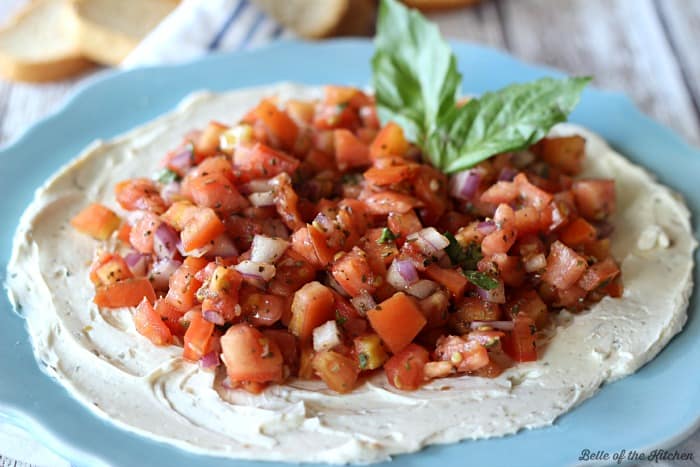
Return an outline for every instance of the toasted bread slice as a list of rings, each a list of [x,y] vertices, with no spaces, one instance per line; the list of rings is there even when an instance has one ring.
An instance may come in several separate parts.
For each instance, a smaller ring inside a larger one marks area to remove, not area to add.
[[[72,10],[76,24],[75,31],[75,37],[84,55],[99,63],[107,65],[118,65],[155,26],[177,6],[179,0],[140,0],[136,1],[116,0],[72,0]]]
[[[313,39],[336,35],[343,35],[364,34],[370,31],[373,25],[376,6],[374,0],[251,0],[255,4],[280,23],[289,28],[302,37]]]
[[[42,82],[62,79],[76,74],[91,66],[90,62],[84,58],[71,33],[68,6],[63,0],[34,0],[14,17],[7,26],[0,30],[0,73],[8,79],[33,82]]]

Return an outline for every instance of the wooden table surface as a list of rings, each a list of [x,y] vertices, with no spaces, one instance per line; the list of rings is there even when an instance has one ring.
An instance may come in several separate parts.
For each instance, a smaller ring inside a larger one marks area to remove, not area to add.
[[[505,50],[524,60],[556,67],[572,74],[594,75],[596,86],[625,93],[646,113],[675,130],[693,144],[700,146],[700,0],[491,0],[473,8],[430,13],[430,17],[439,24],[444,34],[452,38],[468,40]],[[35,121],[56,109],[81,81],[77,79],[59,83],[40,85],[15,84],[0,80],[0,146],[10,141]],[[679,451],[694,453],[695,461],[667,465],[700,465],[700,432],[696,432],[691,438],[678,447]],[[0,23],[19,5],[27,0],[0,0]],[[0,455],[0,466],[27,466]]]

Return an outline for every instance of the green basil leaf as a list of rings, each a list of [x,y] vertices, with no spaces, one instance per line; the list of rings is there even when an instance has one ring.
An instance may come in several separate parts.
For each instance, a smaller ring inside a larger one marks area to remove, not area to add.
[[[421,145],[435,128],[439,116],[448,113],[455,105],[461,75],[457,70],[456,59],[449,46],[441,36],[436,25],[428,21],[417,11],[408,9],[395,0],[384,0],[380,3],[375,41],[375,53],[372,59],[374,89],[379,117],[384,125],[392,119],[402,127],[407,138]],[[440,167],[439,154],[431,154],[431,161],[435,166]]]
[[[554,124],[565,121],[580,99],[580,94],[591,79],[590,77],[561,79],[545,78],[529,83],[511,85],[498,91],[485,94],[477,99],[473,99],[460,108],[456,108],[440,116],[437,130],[430,135],[427,147],[428,152],[442,154],[443,164],[440,168],[447,173],[452,173],[466,169],[496,154],[521,149],[533,144],[545,136]]]
[[[451,263],[456,266],[460,266],[465,270],[472,270],[476,269],[478,261],[483,257],[480,246],[476,243],[472,242],[465,248],[457,242],[456,238],[449,232],[445,232],[444,235],[448,239],[450,243],[444,250],[450,259]]]
[[[488,291],[493,289],[499,286],[499,282],[490,276],[484,273],[477,271],[464,271],[464,274],[470,282],[480,288]]]
[[[161,183],[166,184],[176,181],[180,181],[180,176],[175,172],[169,169],[165,168],[155,176],[155,179]]]
[[[385,227],[383,229],[379,238],[377,241],[378,244],[383,244],[391,242],[393,242],[397,237],[389,228]]]

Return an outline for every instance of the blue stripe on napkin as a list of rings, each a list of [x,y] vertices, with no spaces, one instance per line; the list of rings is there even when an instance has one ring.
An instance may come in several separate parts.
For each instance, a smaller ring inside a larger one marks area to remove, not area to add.
[[[208,47],[209,50],[213,50],[218,48],[221,41],[236,20],[245,9],[248,5],[248,0],[240,0],[227,19],[224,23],[222,27],[217,33]]]

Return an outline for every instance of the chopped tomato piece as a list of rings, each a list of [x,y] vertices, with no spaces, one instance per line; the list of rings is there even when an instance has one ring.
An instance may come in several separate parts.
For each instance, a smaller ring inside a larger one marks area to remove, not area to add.
[[[145,298],[151,303],[155,302],[156,296],[153,287],[147,278],[131,278],[109,284],[97,286],[95,296],[93,300],[96,305],[105,308],[135,307]]]
[[[500,305],[496,303],[488,302],[476,297],[466,297],[460,302],[456,311],[450,315],[449,320],[451,326],[455,331],[464,334],[470,331],[470,325],[472,321],[496,321],[501,319],[502,314]]]
[[[581,215],[587,219],[594,221],[603,220],[615,212],[616,203],[615,186],[614,180],[580,180],[573,183],[572,189],[575,199],[576,206]]]
[[[257,143],[251,146],[243,145],[238,146],[234,152],[233,161],[234,173],[240,182],[246,182],[255,179],[272,177],[284,172],[291,174],[296,171],[299,165],[298,160],[280,151],[277,151],[261,143]]]
[[[94,261],[90,268],[89,276],[94,285],[99,285],[110,284],[119,281],[132,278],[133,274],[124,260],[120,255],[111,253],[103,253]]]
[[[335,159],[338,169],[342,171],[352,168],[363,167],[370,165],[371,161],[369,155],[369,147],[349,131],[345,129],[339,129],[333,131],[335,155]]]
[[[222,359],[226,367],[227,373],[231,381],[241,381],[261,383],[270,382],[280,382],[283,378],[283,367],[284,361],[283,356],[275,340],[267,337],[255,328],[246,324],[237,324],[230,327],[221,338]]]
[[[585,139],[577,134],[572,136],[551,138],[545,138],[540,141],[536,147],[539,155],[544,161],[551,165],[560,169],[565,173],[569,175],[576,175],[581,172],[583,160],[585,155]]]
[[[439,338],[436,344],[435,357],[441,361],[447,361],[453,364],[457,371],[462,372],[475,371],[489,364],[489,358],[488,353],[485,347],[477,341],[473,339],[463,339],[462,337],[449,335],[449,336]],[[500,337],[500,332],[496,334]]]
[[[501,338],[502,349],[514,360],[520,362],[528,362],[537,360],[537,354],[535,338],[536,329],[532,318],[519,314],[514,319],[514,330]]]
[[[166,204],[161,196],[157,184],[152,180],[145,178],[136,178],[118,183],[115,188],[116,198],[121,207],[128,210],[142,210],[160,214],[166,210]]]
[[[169,345],[172,341],[172,335],[168,327],[163,321],[158,313],[157,314],[150,302],[144,297],[137,307],[134,316],[134,321],[137,332],[147,338],[155,345],[160,346]]]
[[[409,210],[403,213],[395,212],[389,212],[387,219],[387,225],[394,235],[396,235],[401,243],[405,240],[408,235],[417,232],[423,228],[420,220],[413,210]]]
[[[508,301],[505,306],[506,312],[511,319],[519,314],[523,314],[531,318],[538,329],[544,328],[548,320],[548,310],[547,306],[542,300],[537,292],[532,289],[521,289],[515,293],[513,298]]]
[[[212,208],[199,208],[189,219],[185,224],[184,228],[181,233],[182,247],[188,252],[205,246],[211,242],[225,231],[225,227]]]
[[[209,346],[209,342],[214,332],[214,323],[205,320],[202,313],[195,313],[190,322],[184,337],[184,343],[183,358],[190,361],[197,361],[203,357],[207,352]]]
[[[207,261],[201,258],[187,257],[182,264],[169,279],[169,289],[166,298],[171,305],[176,309],[183,312],[187,311],[193,307],[196,303],[196,293],[203,283],[194,276],[207,265]]]
[[[352,296],[357,296],[364,292],[373,293],[376,287],[374,283],[374,275],[370,267],[365,253],[355,246],[352,251],[343,255],[332,264],[331,273],[333,277],[348,294]]]
[[[427,321],[414,300],[402,292],[398,292],[388,299],[382,302],[375,308],[367,312],[367,317],[372,327],[385,343],[391,352],[395,354],[404,349],[418,334],[425,326]]]
[[[190,180],[189,187],[192,199],[197,205],[208,208],[211,208],[217,212],[225,215],[240,211],[249,205],[247,199],[242,196],[228,178],[222,175],[213,174],[206,176],[198,177]]]
[[[97,203],[92,203],[70,220],[71,225],[77,230],[98,240],[106,240],[119,227],[121,222],[117,214],[109,208]]]
[[[507,253],[508,251],[515,242],[517,238],[517,231],[515,228],[515,214],[512,208],[506,204],[500,204],[498,207],[494,216],[494,221],[497,227],[496,231],[489,234],[484,238],[481,245],[483,254],[488,256],[498,253]]]
[[[275,276],[269,284],[268,288],[272,293],[283,296],[292,296],[294,292],[306,283],[312,281],[315,277],[316,269],[300,255],[296,252],[290,249],[285,254],[276,264],[276,272]]]
[[[262,100],[254,111],[256,117],[262,121],[267,133],[268,139],[274,146],[279,147],[285,150],[292,150],[295,145],[299,133],[299,129],[294,121],[285,111],[281,110],[269,100]]]
[[[341,354],[332,350],[326,350],[316,354],[313,358],[312,363],[313,368],[316,373],[327,385],[331,389],[340,393],[347,393],[354,389],[359,373],[359,369],[356,360]]]
[[[553,285],[559,289],[567,289],[578,281],[584,273],[588,266],[585,258],[559,241],[555,241],[552,245],[547,260],[547,266],[545,272],[542,277],[542,280]]]
[[[560,240],[565,244],[569,246],[577,246],[592,242],[596,240],[597,232],[595,227],[582,218],[576,218],[563,228],[560,234]]]
[[[597,288],[606,286],[611,283],[614,278],[617,277],[620,272],[618,265],[610,258],[605,259],[590,266],[585,272],[577,284],[587,291],[591,291]]]
[[[425,268],[424,272],[427,277],[439,283],[449,290],[452,295],[457,298],[463,296],[469,282],[463,274],[457,269],[449,269],[443,268],[435,264],[431,264]]]
[[[402,164],[400,165],[394,165],[380,168],[376,167],[373,167],[367,170],[363,175],[366,181],[378,186],[384,186],[398,183],[412,179],[417,172],[417,168],[415,165],[407,164]]]
[[[132,246],[138,251],[145,254],[153,253],[154,238],[157,230],[161,223],[160,219],[155,215],[149,212],[143,212],[141,217],[135,222],[130,231],[129,240]]]
[[[194,141],[194,150],[195,162],[199,163],[206,158],[214,156],[219,151],[220,139],[221,134],[229,128],[226,125],[213,121],[207,126]]]
[[[333,292],[327,287],[318,282],[314,281],[306,284],[295,293],[292,305],[292,318],[289,325],[289,330],[303,342],[310,340],[314,329],[320,325],[330,320],[335,319],[335,302]]]
[[[385,364],[384,367],[388,382],[397,389],[409,391],[419,389],[425,382],[425,376],[424,369],[425,365],[429,360],[429,354],[426,349],[416,344],[409,344],[400,352],[391,357]]]
[[[514,181],[519,193],[520,197],[526,205],[532,206],[538,209],[540,209],[547,205],[552,201],[553,197],[551,194],[543,190],[532,184],[524,173],[520,173],[515,176]]]
[[[368,210],[371,214],[382,215],[387,215],[392,212],[402,213],[406,213],[416,207],[422,206],[423,203],[411,196],[396,192],[390,191],[385,191],[366,196],[363,200],[367,206]]]
[[[409,144],[404,135],[402,128],[394,122],[390,122],[381,129],[370,148],[370,156],[373,160],[381,157],[390,156],[403,156],[408,152]]]

